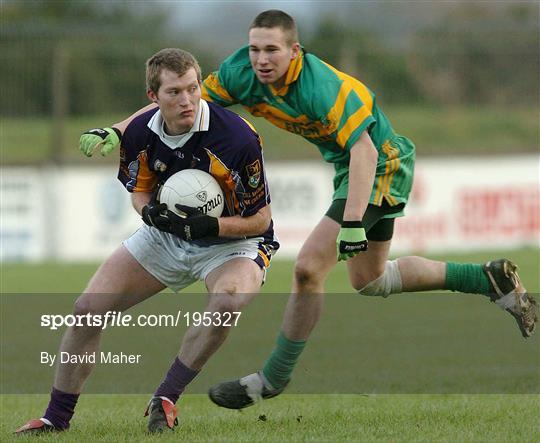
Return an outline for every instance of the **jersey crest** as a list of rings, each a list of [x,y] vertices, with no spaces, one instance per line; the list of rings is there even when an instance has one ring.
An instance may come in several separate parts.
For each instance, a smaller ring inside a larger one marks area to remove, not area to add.
[[[261,164],[259,160],[259,158],[252,163],[246,166],[246,170],[248,177],[248,183],[250,187],[255,188],[259,185],[260,180],[261,176]]]

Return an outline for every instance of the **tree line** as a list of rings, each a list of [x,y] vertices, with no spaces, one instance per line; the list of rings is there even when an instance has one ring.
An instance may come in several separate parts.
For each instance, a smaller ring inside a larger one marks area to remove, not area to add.
[[[142,10],[133,8],[130,2],[99,2],[62,2],[44,0],[31,2],[6,1],[3,5],[0,49],[2,97],[0,111],[1,116],[51,116],[60,84],[68,98],[67,111],[71,116],[101,113],[126,113],[145,103],[144,62],[151,54],[164,47],[179,45],[195,53],[205,73],[216,69],[227,54],[215,54],[209,42],[202,42],[199,35],[185,34],[169,25],[170,14],[165,8],[154,6]],[[510,3],[506,6],[491,7],[489,3],[463,3],[435,25],[418,27],[403,45],[389,44],[380,34],[364,31],[350,24],[344,24],[326,13],[318,17],[307,39],[301,42],[306,50],[365,82],[385,103],[439,105],[538,105],[540,64],[538,3]]]

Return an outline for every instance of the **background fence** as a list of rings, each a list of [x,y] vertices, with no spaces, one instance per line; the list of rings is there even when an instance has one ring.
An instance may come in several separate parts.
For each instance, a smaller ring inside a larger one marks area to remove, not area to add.
[[[406,220],[398,224],[397,250],[480,248],[498,246],[538,245],[538,155],[540,144],[540,83],[537,76],[540,71],[540,6],[538,2],[413,2],[294,2],[281,6],[297,18],[302,45],[313,53],[365,82],[377,95],[377,99],[397,131],[416,141],[419,157],[414,194]],[[70,1],[2,1],[0,55],[0,99],[2,180],[2,259],[39,258],[96,259],[105,251],[96,245],[116,242],[139,222],[125,203],[127,196],[114,180],[117,157],[85,159],[77,150],[78,137],[84,130],[118,121],[147,103],[144,82],[144,60],[163,47],[178,46],[195,53],[205,73],[216,69],[224,58],[247,41],[247,29],[255,14],[275,6],[268,2],[68,2]],[[264,138],[266,159],[271,163],[273,205],[286,256],[294,253],[309,226],[324,213],[330,194],[320,183],[330,184],[330,174],[313,146],[260,120],[251,118]],[[82,247],[82,234],[76,230],[82,213],[95,229],[89,237],[89,246]],[[307,161],[316,161],[311,170],[321,171],[313,178],[304,170]],[[56,211],[64,212],[70,223],[63,222]],[[99,214],[95,210],[96,200],[104,206]],[[270,162],[299,161],[291,166]],[[126,208],[126,214],[117,212],[118,207]],[[308,221],[298,228],[300,218]]]

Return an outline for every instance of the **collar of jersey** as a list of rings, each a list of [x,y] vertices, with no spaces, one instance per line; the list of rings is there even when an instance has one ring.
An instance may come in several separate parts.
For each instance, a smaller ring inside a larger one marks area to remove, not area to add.
[[[195,132],[209,131],[210,113],[208,104],[205,100],[201,99],[199,104],[199,108],[195,120],[194,124],[190,130],[183,134],[172,136],[165,133],[164,128],[164,123],[163,118],[159,109],[151,118],[147,125],[151,131],[157,134],[163,143],[172,149],[183,147]]]
[[[286,74],[284,84],[281,88],[277,89],[272,86],[273,85],[268,85],[270,90],[274,96],[284,96],[288,91],[289,85],[296,81],[299,76],[303,66],[303,59],[304,57],[303,52],[301,49],[298,55],[290,64]]]

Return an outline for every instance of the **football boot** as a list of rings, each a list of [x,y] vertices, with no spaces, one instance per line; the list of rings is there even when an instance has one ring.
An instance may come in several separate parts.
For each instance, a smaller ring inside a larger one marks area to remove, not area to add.
[[[148,427],[148,431],[151,433],[161,433],[174,430],[174,427],[178,425],[177,410],[176,406],[172,402],[167,399],[159,397],[153,397],[150,401],[145,412],[144,417],[149,416]]]
[[[32,419],[22,426],[18,428],[15,432],[15,434],[22,436],[22,435],[43,434],[51,432],[59,432],[62,430],[56,428],[43,419]]]
[[[536,302],[534,298],[528,294],[519,277],[517,271],[517,267],[514,263],[507,259],[499,259],[485,263],[483,269],[489,279],[492,291],[489,295],[491,300],[514,317],[524,338],[528,338],[534,333],[538,319],[536,311]]]
[[[209,396],[212,401],[219,406],[231,409],[242,409],[252,405],[260,401],[274,397],[284,392],[285,386],[279,389],[274,389],[266,380],[261,372],[257,372],[236,380],[219,383],[210,388],[209,392]]]

